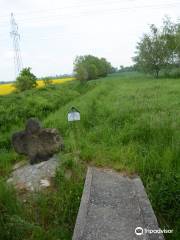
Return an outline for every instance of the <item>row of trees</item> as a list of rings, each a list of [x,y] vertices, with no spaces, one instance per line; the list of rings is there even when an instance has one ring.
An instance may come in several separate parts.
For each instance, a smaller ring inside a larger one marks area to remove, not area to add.
[[[115,71],[120,73],[127,72],[131,72],[136,71],[136,69],[134,65],[128,66],[126,66],[120,65],[119,69],[118,69]]]
[[[149,73],[153,74],[157,78],[159,77],[159,73],[163,70],[166,75],[170,75],[171,71],[177,69],[176,75],[180,75],[180,23],[175,23],[171,22],[169,18],[165,18],[163,22],[163,26],[159,29],[154,25],[150,25],[150,31],[148,34],[144,34],[140,42],[138,42],[137,47],[136,55],[133,59],[136,65],[124,68],[123,66],[120,67],[119,72],[138,70]],[[111,63],[104,58],[99,58],[91,55],[77,56],[74,62],[74,71],[76,78],[83,82],[102,77],[106,77],[110,73],[116,72],[118,70],[112,67]],[[15,86],[17,90],[22,91],[33,88],[37,86],[37,79],[35,75],[31,73],[30,68],[24,68],[19,75],[16,80]],[[44,84],[47,85],[51,84],[52,82],[50,78],[44,78]]]
[[[94,56],[90,55],[86,55],[84,56],[80,56],[75,59],[74,64],[74,71],[76,78],[82,81],[83,82],[89,80],[96,79],[100,77],[106,77],[107,75],[108,74],[116,71],[116,69],[112,67],[110,63],[104,58],[98,58]],[[15,85],[16,89],[19,91],[23,91],[34,88],[37,86],[37,77],[32,73],[30,68],[24,68],[20,73],[16,80]],[[51,77],[46,77],[42,79],[44,81],[44,85],[46,86],[52,83],[52,81]]]
[[[33,88],[37,87],[38,83],[37,85],[37,80],[38,80],[36,76],[31,72],[31,68],[27,67],[29,68],[26,68],[22,69],[22,70],[19,75],[16,79],[16,81],[14,85],[17,90],[21,92],[22,91],[28,90]],[[52,77],[46,77],[42,78],[43,81],[45,86],[47,86],[53,83],[52,81]]]
[[[133,59],[135,63],[137,69],[145,72],[153,74],[157,79],[161,70],[162,70],[167,74],[175,68],[180,68],[180,23],[173,23],[167,16],[163,22],[163,26],[159,29],[154,25],[150,25],[150,33],[144,35],[140,42],[138,42],[137,47],[136,55]]]
[[[84,82],[88,80],[96,79],[102,77],[106,77],[107,75],[108,74],[113,72],[114,70],[114,69],[108,61],[104,58],[100,58],[90,55],[87,55],[83,56],[77,56],[74,62],[74,70],[76,78]]]

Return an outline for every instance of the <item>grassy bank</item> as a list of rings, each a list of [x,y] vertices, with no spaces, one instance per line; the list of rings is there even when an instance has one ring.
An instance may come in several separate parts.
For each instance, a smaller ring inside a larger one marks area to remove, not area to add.
[[[23,93],[0,97],[0,171],[2,178],[0,185],[0,209],[3,213],[0,218],[1,224],[0,233],[4,234],[2,239],[20,239],[18,233],[25,239],[61,239],[66,240],[71,238],[83,186],[85,171],[87,164],[92,165],[109,167],[119,171],[124,171],[130,173],[138,173],[142,179],[161,226],[174,229],[174,234],[167,239],[178,239],[179,213],[179,204],[180,194],[178,185],[180,174],[179,160],[180,156],[180,79],[165,79],[155,80],[145,76],[136,74],[113,75],[106,78],[90,82],[84,86],[80,86],[78,82],[52,86],[47,88],[37,89]],[[21,158],[12,151],[10,137],[13,132],[23,127],[25,120],[30,117],[38,117],[46,127],[57,127],[65,139],[65,150],[61,158],[63,163],[54,181],[54,187],[50,193],[37,194],[23,203],[12,189],[8,189],[4,181],[13,164]],[[67,112],[73,105],[81,111],[81,121],[74,125],[70,125],[67,121]],[[66,171],[71,171],[71,179],[66,179]],[[17,220],[16,224],[10,223]],[[9,237],[11,232],[18,235],[13,234]]]

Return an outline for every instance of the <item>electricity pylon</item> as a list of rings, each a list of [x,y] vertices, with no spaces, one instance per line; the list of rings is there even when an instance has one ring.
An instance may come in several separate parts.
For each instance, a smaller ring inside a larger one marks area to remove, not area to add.
[[[18,26],[16,22],[15,21],[14,15],[15,14],[11,13],[11,30],[10,34],[12,38],[13,42],[14,56],[15,75],[15,77],[17,77],[22,69],[22,67],[23,67],[21,54],[19,40],[20,42],[20,34],[18,32]]]

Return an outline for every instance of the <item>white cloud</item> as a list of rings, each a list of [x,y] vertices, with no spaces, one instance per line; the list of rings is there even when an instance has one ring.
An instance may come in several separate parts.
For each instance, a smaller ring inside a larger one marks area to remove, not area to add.
[[[5,59],[9,59],[7,60],[12,59],[13,55],[14,57],[14,52],[10,50],[9,50],[5,52],[4,51],[3,58]]]

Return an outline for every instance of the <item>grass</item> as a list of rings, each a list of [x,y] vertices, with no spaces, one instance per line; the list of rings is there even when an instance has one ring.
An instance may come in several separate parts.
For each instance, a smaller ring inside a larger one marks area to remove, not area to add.
[[[6,84],[0,84],[0,95],[6,95],[11,93],[15,91],[15,88],[13,84],[12,83],[8,83]],[[57,79],[52,79],[52,82],[50,83],[55,84],[60,84],[70,81],[75,80],[75,78],[71,78],[73,77],[69,78],[65,78]],[[42,80],[38,80],[37,83],[37,87],[43,87],[44,85],[44,81]]]
[[[54,187],[50,192],[40,193],[30,197],[26,204],[10,190],[7,198],[14,197],[20,206],[21,211],[13,213],[6,209],[7,223],[15,215],[15,221],[20,221],[20,224],[15,224],[18,228],[14,229],[12,224],[8,227],[8,231],[0,228],[0,232],[20,232],[18,226],[21,226],[21,233],[22,239],[60,239],[67,240],[71,239],[75,220],[80,200],[87,165],[104,166],[120,171],[125,171],[129,173],[138,173],[142,179],[161,226],[170,229],[174,229],[174,234],[165,238],[174,240],[180,237],[178,230],[180,226],[179,216],[180,202],[180,191],[178,187],[180,176],[180,168],[179,164],[180,152],[179,144],[180,140],[180,79],[165,79],[155,80],[143,75],[131,74],[112,75],[106,78],[88,82],[88,85],[81,86],[78,81],[60,85],[54,85],[50,87],[31,90],[24,93],[0,97],[0,129],[1,133],[0,140],[0,172],[3,177],[0,188],[8,188],[4,182],[13,164],[21,159],[12,151],[10,139],[13,132],[23,128],[25,120],[30,117],[38,117],[46,127],[55,127],[60,131],[65,141],[65,150],[61,157],[62,164],[54,180]],[[73,105],[81,111],[81,121],[74,124],[67,123],[67,112]],[[4,209],[8,208],[8,201],[1,204],[3,198],[0,194],[0,204]],[[10,238],[4,233],[4,239],[19,239],[14,233]],[[66,172],[71,173],[68,180]]]

